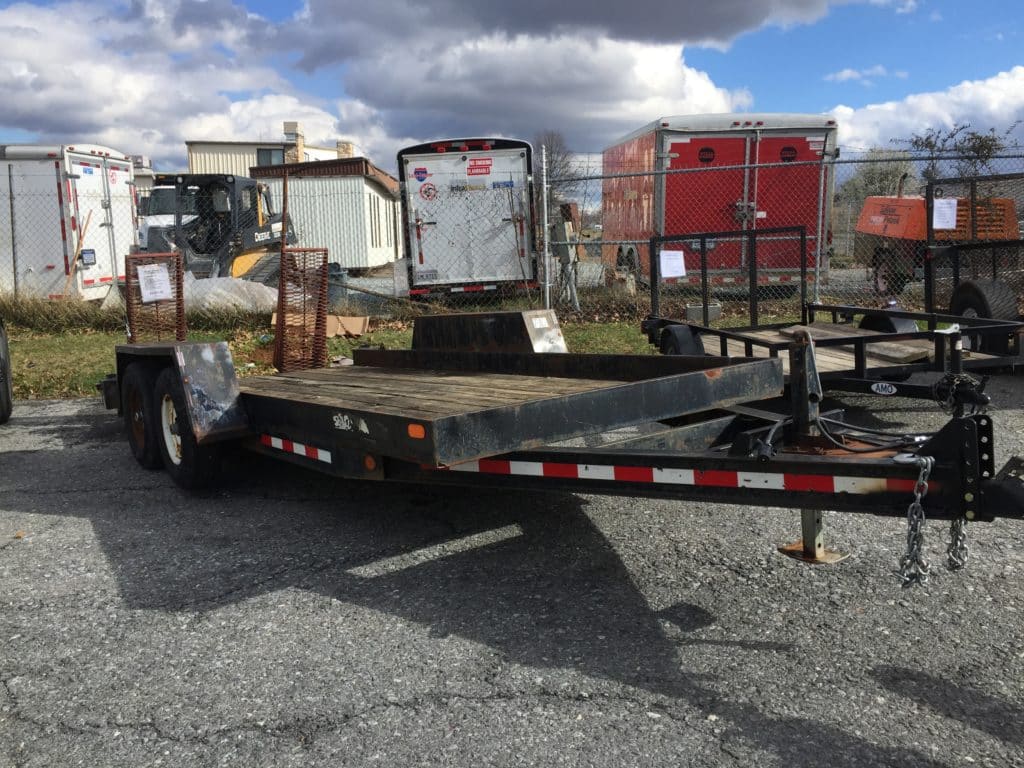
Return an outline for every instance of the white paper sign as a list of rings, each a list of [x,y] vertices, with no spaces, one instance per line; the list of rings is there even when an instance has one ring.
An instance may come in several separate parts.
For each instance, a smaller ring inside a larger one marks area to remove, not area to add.
[[[161,300],[168,300],[172,298],[172,293],[168,268],[166,264],[153,264],[149,265],[138,265],[137,270],[141,298],[143,303],[149,303]]]
[[[956,229],[957,209],[957,198],[938,198],[933,200],[933,230],[951,230]]]
[[[676,278],[685,276],[686,272],[684,256],[684,252],[679,250],[662,250],[660,253],[660,271],[662,279],[669,278]]]

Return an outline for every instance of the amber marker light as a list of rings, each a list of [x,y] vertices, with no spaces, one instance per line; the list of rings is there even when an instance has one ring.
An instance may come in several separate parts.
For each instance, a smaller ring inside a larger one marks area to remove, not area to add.
[[[424,439],[426,435],[425,427],[421,424],[414,423],[410,423],[407,428],[408,436],[413,439]]]

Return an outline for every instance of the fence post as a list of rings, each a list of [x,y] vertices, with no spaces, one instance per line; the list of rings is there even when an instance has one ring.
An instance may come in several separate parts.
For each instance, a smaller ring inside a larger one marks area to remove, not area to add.
[[[822,146],[819,175],[818,212],[816,224],[815,249],[815,269],[814,302],[818,303],[820,296],[819,289],[821,278],[821,261],[823,252],[822,243],[823,235],[830,225],[828,217],[831,200],[825,200],[828,193],[828,186],[826,182],[826,173],[828,173],[826,162],[827,155],[826,146]],[[834,175],[834,167],[830,169]]]
[[[549,222],[548,218],[549,204],[547,149],[546,145],[542,145],[541,150],[542,167],[541,171],[542,175],[542,219],[544,251],[543,255],[544,269],[544,309],[551,309],[551,272],[552,266],[551,261]]]

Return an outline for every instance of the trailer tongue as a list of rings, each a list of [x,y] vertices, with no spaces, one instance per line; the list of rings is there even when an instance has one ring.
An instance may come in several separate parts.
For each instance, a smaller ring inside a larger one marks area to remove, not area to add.
[[[124,345],[117,348],[118,373],[103,386],[107,404],[125,414],[132,452],[148,467],[157,453],[178,484],[192,488],[217,481],[218,458],[228,449],[245,448],[341,477],[476,486],[547,489],[631,496],[651,496],[765,507],[795,507],[804,510],[804,538],[798,553],[810,560],[824,560],[821,509],[908,517],[911,523],[904,573],[912,581],[928,575],[922,553],[924,507],[931,518],[953,520],[954,540],[961,540],[964,522],[1024,517],[1023,461],[1016,458],[995,472],[993,419],[978,410],[988,399],[966,380],[948,392],[954,414],[936,434],[895,435],[860,429],[844,420],[842,410],[824,411],[812,339],[798,332],[788,350],[789,397],[784,397],[781,359],[514,353],[424,349],[408,351],[359,350],[352,366],[237,380],[226,343]]]

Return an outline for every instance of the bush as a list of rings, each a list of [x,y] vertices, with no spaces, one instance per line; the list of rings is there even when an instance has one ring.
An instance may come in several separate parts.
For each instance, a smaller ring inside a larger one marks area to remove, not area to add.
[[[125,326],[124,309],[117,307],[104,308],[98,303],[74,299],[58,300],[18,297],[11,294],[0,294],[0,314],[8,323],[21,328],[42,333],[57,333],[72,330],[90,330],[104,332],[124,331]],[[187,326],[191,330],[223,333],[241,330],[267,330],[270,326],[270,314],[265,312],[253,312],[234,309],[207,309],[187,312],[186,317]]]

